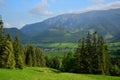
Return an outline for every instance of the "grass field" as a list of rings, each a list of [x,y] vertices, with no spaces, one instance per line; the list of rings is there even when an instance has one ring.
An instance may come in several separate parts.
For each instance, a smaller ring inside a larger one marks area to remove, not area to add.
[[[38,44],[34,44],[35,46],[47,48],[67,48],[65,47],[72,48],[76,48],[77,47],[77,43],[42,43]],[[111,50],[111,48],[114,49],[120,49],[120,42],[116,42],[112,43],[107,43],[108,46]]]
[[[34,44],[34,45],[39,47],[43,47],[48,48],[46,47],[51,48],[53,47],[54,48],[66,48],[67,47],[72,48],[76,48],[77,47],[77,43],[41,43],[39,44]]]
[[[24,68],[23,70],[14,70],[4,69],[0,69],[0,80],[120,80],[120,77],[107,76],[101,75],[97,75],[81,74],[67,73],[63,73],[57,70],[49,68],[45,68],[31,67],[26,67],[28,68]]]

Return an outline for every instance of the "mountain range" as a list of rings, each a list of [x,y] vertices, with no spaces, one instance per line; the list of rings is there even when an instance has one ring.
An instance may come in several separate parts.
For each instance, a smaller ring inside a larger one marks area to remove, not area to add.
[[[101,35],[103,35],[106,40],[109,41],[120,41],[120,36],[119,38],[120,30],[120,8],[116,9],[102,10],[97,10],[81,13],[75,13],[58,15],[58,16],[47,19],[41,22],[36,23],[32,24],[29,24],[22,27],[24,28],[18,29],[20,30],[14,28],[9,29],[5,29],[6,34],[7,32],[11,32],[9,33],[14,34],[16,30],[17,30],[17,32],[20,36],[20,37],[23,42],[27,42],[29,41],[34,43],[47,42],[75,42],[79,39],[85,36],[88,32],[93,33],[95,31],[96,31]]]

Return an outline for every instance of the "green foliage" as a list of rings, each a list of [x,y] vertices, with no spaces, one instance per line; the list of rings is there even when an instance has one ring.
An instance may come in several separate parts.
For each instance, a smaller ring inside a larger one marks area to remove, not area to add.
[[[60,69],[60,63],[61,65],[60,61],[60,58],[56,56],[54,57],[48,58],[47,56],[45,57],[46,61],[46,66],[51,68]]]
[[[25,62],[27,66],[37,66],[41,67],[45,66],[45,61],[44,56],[40,49],[39,48],[35,48],[33,45],[29,44],[30,45],[27,45],[25,53]]]
[[[73,58],[73,53],[71,51],[66,54],[68,55],[65,54],[62,60],[62,65],[61,70],[64,71],[69,72],[73,72],[73,70],[72,70],[75,65],[74,66],[73,60],[74,56]]]
[[[72,72],[82,73],[93,74],[100,74],[109,75],[110,63],[110,59],[108,54],[108,50],[103,38],[101,36],[97,35],[96,31],[95,33],[92,34],[94,35],[92,35],[88,33],[87,37],[82,39],[83,40],[79,40],[78,43],[78,49],[77,47],[76,51],[74,55],[74,59],[71,62],[71,63],[67,64],[69,63],[67,61],[66,65],[71,65],[72,62],[73,64],[74,62],[74,68],[73,66]],[[67,66],[68,70],[68,72],[70,68],[68,67],[70,66]],[[64,62],[66,62],[65,60]],[[65,65],[64,63],[63,65]]]
[[[11,40],[10,39],[10,34],[9,36],[9,40],[8,37],[6,39],[3,31],[3,23],[1,19],[0,22],[0,68],[9,68],[11,69],[15,68],[15,64],[13,50],[13,45]]]
[[[1,18],[0,21],[0,43],[3,41],[4,37],[3,26],[3,22]],[[0,17],[1,17],[1,16],[0,15]]]
[[[1,62],[0,67],[3,68],[12,68],[12,70],[15,66],[14,56],[13,51],[13,46],[11,41],[7,40],[4,44],[5,45],[2,45],[3,50],[2,48],[3,51],[1,51],[0,56],[0,64]]]
[[[45,66],[45,60],[44,56],[42,52],[39,48],[36,48],[35,52],[36,54],[36,62],[37,66],[41,67]]]
[[[24,60],[23,56],[24,54],[22,45],[19,40],[18,36],[16,36],[14,42],[13,41],[14,50],[15,60],[16,64],[15,67],[18,68],[23,69],[24,65]]]
[[[119,69],[118,65],[112,65],[112,67],[110,69],[110,74],[113,76],[120,76],[120,67]]]
[[[7,52],[4,52],[9,54],[7,58],[6,57],[7,61],[6,68],[10,68],[11,69],[15,68],[15,63],[13,51],[13,46],[11,41],[7,41],[6,43],[7,45],[6,46],[6,50],[5,51]]]
[[[36,60],[35,49],[30,43],[28,46],[27,44],[25,55],[26,56],[25,59],[26,65],[31,66],[36,66]]]

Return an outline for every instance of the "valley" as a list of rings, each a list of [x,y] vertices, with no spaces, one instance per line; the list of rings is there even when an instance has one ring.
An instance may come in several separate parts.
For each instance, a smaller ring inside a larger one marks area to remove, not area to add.
[[[0,0],[0,80],[120,80],[120,0],[80,0],[76,1],[70,0],[71,1],[59,0],[22,0],[14,1],[4,0]]]

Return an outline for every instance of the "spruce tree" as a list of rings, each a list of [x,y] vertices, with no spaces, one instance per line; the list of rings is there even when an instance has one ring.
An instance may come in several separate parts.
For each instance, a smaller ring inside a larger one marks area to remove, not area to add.
[[[74,63],[74,57],[72,52],[70,51],[66,54],[68,55],[64,55],[62,62],[62,71],[73,72],[74,71],[73,67],[74,67],[73,61]]]
[[[81,71],[81,67],[83,66],[81,65],[81,60],[83,59],[81,58],[81,46],[82,46],[82,48],[84,48],[84,43],[82,44],[82,40],[81,39],[78,41],[78,46],[74,55],[74,63],[73,63],[74,64],[74,71],[73,72],[76,72],[79,73]],[[82,45],[83,45],[83,46]]]
[[[10,68],[11,69],[15,68],[15,63],[14,59],[13,48],[12,41],[10,39],[10,34],[9,36],[9,40],[7,36],[6,40],[4,35],[3,28],[3,23],[1,19],[0,20],[0,68]]]
[[[41,67],[45,66],[45,60],[44,56],[42,52],[39,48],[36,48],[35,52],[36,54],[36,64],[37,66],[41,66]]]
[[[25,59],[26,65],[31,66],[37,66],[36,58],[35,47],[33,45],[29,44],[27,46],[25,55],[26,55]]]
[[[18,68],[23,69],[24,65],[23,57],[21,56],[25,53],[23,53],[23,49],[21,48],[21,44],[19,40],[18,35],[15,37],[14,43],[13,41],[14,49],[15,60],[16,64],[15,67]]]
[[[11,69],[15,68],[15,63],[13,49],[13,45],[11,41],[7,40],[6,43],[6,47],[5,48],[4,55],[6,52],[7,57],[6,58],[7,62],[6,60],[6,64],[5,68],[10,68]]]
[[[4,46],[3,46],[5,43],[5,39],[3,29],[3,23],[1,17],[0,15],[0,52],[1,54],[4,48]]]
[[[93,52],[92,49],[92,36],[88,31],[88,34],[85,40],[85,48],[84,55],[86,55],[86,60],[85,58],[86,66],[87,66],[86,69],[87,73],[92,73],[92,64],[91,66],[92,62],[92,58],[90,57],[93,57],[92,52]]]
[[[4,39],[4,35],[3,28],[3,22],[1,16],[0,17],[0,44],[1,46]]]
[[[103,37],[97,35],[96,31],[95,33],[92,34],[94,35],[90,35],[89,32],[86,39],[85,40],[83,37],[82,42],[80,40],[78,44],[79,44],[74,56],[75,57],[74,59],[75,63],[74,61],[75,66],[74,68],[74,72],[86,73],[101,74],[109,75],[110,66],[111,64],[110,65],[110,60],[108,52],[107,46],[104,41]],[[80,45],[81,44],[81,47]]]
[[[99,57],[98,59],[99,56],[97,50],[97,32],[94,32],[93,34],[93,38],[92,49],[93,51],[91,55],[93,56],[91,57],[95,60],[92,60],[92,73],[97,74],[99,73],[99,64],[98,66],[99,62]]]
[[[3,48],[2,46],[3,49],[1,53],[0,54],[0,64],[1,62],[0,67],[3,68],[8,68],[12,69],[15,68],[15,64],[13,50],[13,46],[11,41],[7,40],[6,40],[4,44],[3,46],[2,44]]]
[[[98,53],[99,57],[100,55],[99,60],[100,61],[99,64],[100,68],[99,66],[100,69],[98,70],[101,70],[101,73],[107,75],[111,74],[109,72],[109,71],[111,63],[110,62],[110,57],[109,57],[107,45],[106,45],[102,36],[100,37],[99,38],[98,42],[99,48],[98,46],[98,51],[99,55]]]

